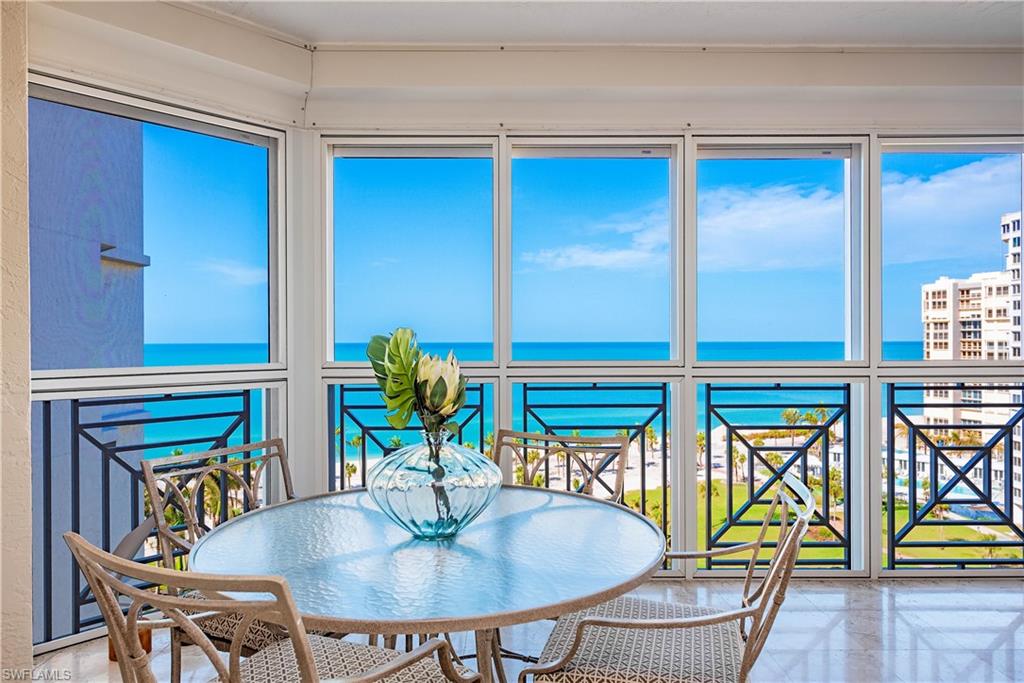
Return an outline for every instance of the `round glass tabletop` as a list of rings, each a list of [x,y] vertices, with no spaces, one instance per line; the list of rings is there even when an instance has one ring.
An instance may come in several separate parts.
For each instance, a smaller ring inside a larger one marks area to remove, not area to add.
[[[206,534],[190,552],[190,569],[197,572],[284,576],[310,628],[330,627],[333,622],[345,622],[349,631],[395,633],[479,630],[552,617],[596,604],[631,590],[649,577],[660,564],[665,550],[665,536],[649,520],[623,507],[584,496],[543,489],[505,486],[484,514],[448,541],[418,541],[385,517],[363,490],[327,494],[263,508],[233,519]]]

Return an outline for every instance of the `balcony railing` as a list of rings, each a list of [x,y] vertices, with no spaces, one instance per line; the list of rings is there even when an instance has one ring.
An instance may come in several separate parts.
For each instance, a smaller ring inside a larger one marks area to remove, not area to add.
[[[797,565],[849,569],[851,564],[850,445],[850,385],[760,385],[704,384],[703,431],[698,437],[698,446],[702,446],[704,478],[698,495],[703,506],[705,549],[716,549],[735,545],[751,539],[763,522],[765,512],[783,476],[790,471],[802,480],[817,497],[818,506]],[[705,560],[704,569],[744,567],[749,559],[739,554]],[[758,562],[767,564],[769,555],[765,552]],[[774,548],[775,540],[770,538],[765,547]],[[771,525],[778,528],[778,518]]]
[[[378,459],[419,440],[421,427],[415,417],[407,430],[397,430],[385,420],[386,410],[378,387],[374,385],[335,384],[327,386],[328,446],[327,460],[328,472],[328,487],[331,491],[364,486],[367,469]],[[452,437],[459,443],[466,444],[486,452],[493,437],[490,415],[490,400],[491,384],[473,383],[466,386],[466,403],[455,418],[461,429]]]
[[[886,568],[895,569],[914,567],[958,568],[1002,566],[1024,566],[1024,513],[1021,500],[1020,433],[1024,417],[1024,384],[927,383],[929,384],[886,384],[887,409],[885,478]]]
[[[66,530],[75,531],[106,550],[115,550],[124,536],[141,524],[145,514],[145,492],[139,464],[143,459],[250,442],[259,425],[254,422],[253,399],[260,391],[247,389],[221,392],[37,401],[33,403],[33,498],[41,503],[34,509],[34,641],[38,643],[76,634],[103,624],[100,614],[61,537]],[[161,560],[151,536],[135,556],[138,561],[153,562]]]
[[[513,424],[522,431],[555,434],[606,435],[627,434],[631,443],[625,476],[625,503],[649,517],[670,537],[671,530],[670,507],[670,445],[669,388],[666,383],[608,383],[575,384],[525,383],[514,386]],[[564,477],[564,481],[554,482],[549,467],[544,470],[544,485],[573,490],[572,477]],[[599,478],[607,493],[610,485]],[[596,493],[600,493],[601,483],[594,487]]]

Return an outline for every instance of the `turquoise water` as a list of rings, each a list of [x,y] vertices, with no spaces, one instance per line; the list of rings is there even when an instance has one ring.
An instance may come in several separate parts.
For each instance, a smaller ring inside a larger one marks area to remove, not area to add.
[[[627,427],[643,421],[653,409],[620,405],[659,402],[658,384],[637,385],[631,391],[562,391],[542,394],[531,399],[531,403],[542,402],[550,406],[538,411],[546,423],[580,426],[586,432],[586,426],[613,425]],[[512,348],[517,359],[549,360],[554,359],[589,360],[647,360],[668,358],[668,344],[652,342],[593,342],[578,344],[554,343],[518,343]],[[699,358],[710,360],[746,360],[841,359],[843,350],[841,342],[708,342],[698,345]],[[268,357],[268,347],[263,344],[146,344],[145,365],[218,365],[264,363]],[[823,404],[839,402],[843,395],[837,391],[791,391],[751,392],[722,394],[721,403],[770,403],[783,405],[762,408],[722,409],[726,419],[735,424],[777,424],[786,403]],[[167,441],[214,433],[226,422],[222,419],[148,425],[145,432],[145,442]],[[238,409],[239,400],[226,398],[182,403],[150,403],[145,408],[156,418],[197,411],[211,412]],[[490,360],[492,346],[486,343],[427,344],[422,345],[428,352],[444,354],[452,347],[461,360]],[[921,357],[921,342],[893,342],[885,345],[888,358],[912,359]],[[252,439],[263,436],[262,390],[253,393],[253,416]],[[363,360],[364,344],[338,344],[336,360]],[[513,427],[523,427],[521,385],[513,385]],[[705,430],[704,386],[700,385],[697,398],[697,430]],[[485,398],[484,432],[494,432],[491,415],[492,396],[489,389]],[[381,411],[366,410],[367,417],[372,424],[384,424]],[[360,432],[351,421],[346,421],[344,437],[346,441]],[[475,442],[479,440],[479,426],[475,422],[465,439]],[[601,403],[601,407],[572,408],[559,405]],[[367,403],[380,403],[374,392],[361,397]],[[406,444],[416,437],[414,432],[402,436]],[[347,457],[358,457],[358,453],[348,452]],[[532,420],[527,427],[536,427]]]
[[[518,342],[513,344],[513,359],[520,360],[663,360],[670,358],[669,344],[661,342],[587,342],[571,343],[549,342]],[[844,356],[843,342],[702,342],[697,345],[699,360],[764,361],[809,360],[842,360]],[[268,358],[268,346],[264,344],[146,344],[144,348],[145,366],[183,365],[205,365],[265,363]],[[492,344],[477,342],[457,342],[440,344],[422,343],[427,352],[445,355],[452,349],[462,361],[485,361],[493,359]],[[918,341],[885,342],[883,355],[890,360],[920,360],[922,356],[922,343]],[[365,343],[340,343],[335,345],[335,359],[339,361],[365,361]]]
[[[512,342],[512,360],[666,360],[670,358],[670,345],[665,342]],[[762,342],[730,341],[698,342],[697,349],[698,359],[710,361],[789,361],[797,360],[838,361],[844,359],[844,342],[805,342],[783,341]],[[450,348],[463,361],[485,361],[493,359],[492,344],[477,342],[456,342],[441,344],[422,343],[423,348],[429,352],[445,356]],[[896,341],[884,343],[884,357],[888,360],[919,360],[923,358],[923,346],[921,341]],[[365,360],[365,343],[340,343],[335,345],[335,359],[339,361]]]

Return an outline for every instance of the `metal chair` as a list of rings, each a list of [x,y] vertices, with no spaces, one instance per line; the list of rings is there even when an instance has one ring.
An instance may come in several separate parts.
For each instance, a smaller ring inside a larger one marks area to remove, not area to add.
[[[187,555],[199,538],[222,522],[266,504],[269,483],[268,472],[272,464],[276,464],[283,486],[284,498],[295,498],[283,440],[278,438],[243,445],[142,461],[141,466],[164,566],[170,569],[185,568]],[[271,624],[256,622],[247,630],[242,642],[243,654],[255,653],[286,637],[285,633]],[[222,650],[227,650],[239,623],[237,614],[203,620],[201,628],[207,638]],[[180,648],[194,642],[179,630],[174,630],[171,637],[172,681],[180,681]],[[123,557],[126,553],[114,551]]]
[[[560,617],[536,665],[523,670],[518,680],[523,683],[532,675],[534,682],[582,683],[601,680],[637,683],[663,683],[667,681],[745,681],[763,648],[784,598],[802,543],[815,508],[815,499],[805,485],[791,474],[786,474],[768,509],[757,539],[731,547],[704,551],[665,553],[668,559],[694,559],[750,551],[740,606],[731,610],[719,610],[625,596],[584,611]],[[768,529],[777,523],[779,530],[778,543],[763,576],[755,582],[758,563]]]
[[[629,438],[623,435],[605,436],[586,436],[523,432],[500,429],[494,444],[493,459],[500,467],[504,449],[510,450],[517,465],[521,468],[522,484],[530,487],[539,475],[546,485],[547,479],[543,473],[549,472],[551,465],[546,465],[553,459],[560,459],[562,463],[554,465],[563,469],[567,490],[575,490],[583,495],[595,496],[595,487],[613,501],[622,503],[625,471],[628,458]],[[504,648],[501,643],[501,633],[498,629],[495,633],[495,646],[492,650],[495,668],[500,682],[504,683],[505,677],[501,659],[505,657],[527,662],[537,662],[536,657]],[[611,487],[601,476],[614,466],[614,479]],[[471,654],[455,658],[459,662],[476,657]],[[574,486],[572,479],[575,474],[581,478]],[[451,642],[449,634],[442,634],[445,639]]]
[[[628,459],[629,437],[624,435],[606,436],[581,436],[520,432],[503,429],[498,432],[494,447],[495,461],[500,467],[503,450],[510,450],[522,472],[522,484],[530,486],[544,472],[550,472],[552,459],[556,458],[562,461],[557,467],[561,467],[564,473],[566,489],[597,497],[607,497],[616,502],[622,502],[625,472]],[[610,467],[614,467],[614,480],[611,486],[602,477]],[[573,484],[573,477],[579,475],[578,483]]]
[[[175,568],[175,555],[187,554],[198,539],[218,524],[240,514],[260,507],[266,503],[266,474],[270,465],[276,462],[282,479],[285,499],[294,499],[294,494],[284,446],[282,439],[272,439],[243,445],[142,461],[141,466],[151,507],[155,517],[160,548],[167,568]]]
[[[470,683],[481,678],[454,666],[447,643],[439,639],[430,640],[411,652],[406,653],[307,634],[285,580],[279,577],[211,575],[177,571],[134,562],[96,548],[79,535],[69,531],[63,536],[88,583],[108,627],[108,635],[116,652],[122,680],[128,683],[157,683],[147,654],[140,643],[139,630],[166,628],[180,630],[203,651],[216,671],[219,681],[234,683],[310,683],[327,677],[340,683],[369,683],[387,678],[390,683],[423,683],[429,681],[450,681]],[[242,644],[248,630],[256,621],[275,624],[288,636],[242,660]],[[230,642],[228,662],[223,659],[200,625],[207,619],[233,617],[237,625]],[[171,590],[167,593],[157,592],[162,585]],[[163,617],[150,618],[153,611]],[[204,597],[185,597],[200,594]]]

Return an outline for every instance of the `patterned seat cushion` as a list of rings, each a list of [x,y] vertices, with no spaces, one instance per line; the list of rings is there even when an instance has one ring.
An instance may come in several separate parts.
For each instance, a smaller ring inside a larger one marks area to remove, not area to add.
[[[402,655],[399,651],[358,644],[322,636],[310,635],[309,640],[320,679],[348,677],[365,673]],[[242,683],[301,683],[297,660],[290,640],[282,640],[248,658],[241,663],[240,676]],[[382,683],[444,683],[448,681],[435,659],[425,658],[382,680]],[[472,674],[465,668],[456,666],[457,671],[468,677]]]
[[[256,619],[250,626],[243,638],[243,652],[253,652],[261,650],[288,636],[282,628]],[[221,614],[196,621],[196,625],[211,639],[229,642],[234,638],[235,631],[243,618],[238,614]],[[194,599],[206,599],[204,595],[196,590],[182,591],[182,597]]]
[[[566,683],[716,683],[738,681],[744,644],[739,634],[738,622],[732,621],[720,625],[674,629],[627,629],[588,627],[573,659],[562,670],[535,676],[535,682]],[[576,627],[581,619],[588,616],[629,619],[658,619],[701,616],[719,613],[720,610],[641,599],[627,596],[559,618],[540,657],[542,663],[557,660],[568,651],[575,637]]]

